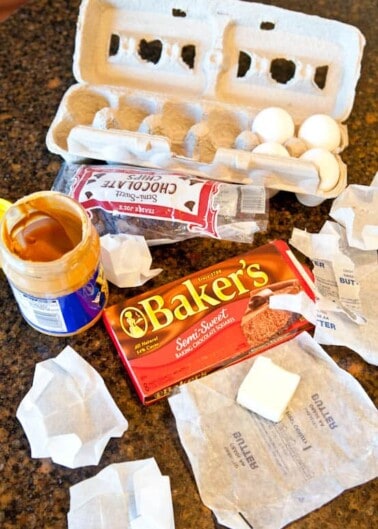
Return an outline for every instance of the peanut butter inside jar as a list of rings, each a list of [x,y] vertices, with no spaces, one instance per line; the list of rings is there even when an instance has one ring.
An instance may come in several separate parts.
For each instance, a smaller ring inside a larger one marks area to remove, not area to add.
[[[25,206],[25,214],[21,220],[13,227],[9,235],[8,245],[12,252],[24,260],[42,262],[52,261],[61,257],[68,252],[73,250],[79,243],[81,239],[81,223],[74,218],[67,229],[67,220],[62,212],[56,212],[54,216],[43,211],[31,210]]]
[[[0,248],[3,268],[24,316],[31,315],[31,325],[39,326],[33,319],[42,321],[40,314],[44,309],[52,322],[51,311],[62,305],[61,311],[55,315],[57,320],[61,321],[62,332],[40,329],[48,334],[66,335],[76,333],[94,323],[99,317],[106,303],[108,292],[100,261],[100,246],[99,237],[86,212],[79,203],[64,194],[50,191],[31,194],[14,203],[5,213],[1,226]],[[34,304],[39,302],[38,309],[33,312]],[[53,326],[49,322],[42,325]],[[101,300],[99,306],[94,304]]]

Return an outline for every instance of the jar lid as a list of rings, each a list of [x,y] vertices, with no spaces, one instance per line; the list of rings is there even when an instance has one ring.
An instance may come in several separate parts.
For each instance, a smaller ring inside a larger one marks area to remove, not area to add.
[[[11,204],[12,203],[7,200],[0,198],[0,220],[1,220],[4,214],[11,205]]]
[[[12,203],[7,200],[0,198],[0,223],[2,219],[2,218],[7,210],[11,205],[11,204]],[[0,270],[1,268],[1,255],[0,257]]]

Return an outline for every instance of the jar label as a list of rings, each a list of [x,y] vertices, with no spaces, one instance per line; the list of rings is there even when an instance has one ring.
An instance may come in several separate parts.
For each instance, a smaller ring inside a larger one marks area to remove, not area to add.
[[[32,326],[40,331],[58,335],[67,334],[71,334],[78,331],[83,328],[96,318],[102,311],[105,306],[108,295],[108,287],[104,275],[102,266],[99,267],[90,280],[82,287],[76,291],[64,296],[53,298],[42,298],[30,295],[21,291],[11,283],[11,285],[15,298],[19,306],[21,312],[27,322]]]

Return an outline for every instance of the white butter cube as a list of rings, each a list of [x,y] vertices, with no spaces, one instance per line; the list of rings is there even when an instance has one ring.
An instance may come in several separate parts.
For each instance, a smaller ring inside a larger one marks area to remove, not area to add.
[[[300,380],[300,376],[294,373],[288,371],[275,364],[272,360],[263,356],[258,356],[255,360],[251,368],[239,388],[237,396],[237,402],[244,407],[270,420],[277,422],[281,420],[287,407],[295,392]]]

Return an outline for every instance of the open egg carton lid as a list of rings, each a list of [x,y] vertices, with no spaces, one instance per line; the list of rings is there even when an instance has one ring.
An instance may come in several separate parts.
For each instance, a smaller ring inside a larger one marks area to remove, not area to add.
[[[83,163],[94,160],[167,169],[225,181],[248,183],[263,179],[268,189],[293,191],[303,204],[316,205],[328,198],[336,197],[346,186],[346,167],[339,156],[348,143],[346,121],[352,109],[365,39],[356,27],[337,21],[266,5],[238,0],[161,0],[157,3],[146,0],[82,0],[77,27],[73,68],[77,82],[65,93],[47,135],[46,143],[50,151],[60,155],[69,163]],[[329,149],[324,162],[308,154],[315,147],[299,132],[308,118],[314,114],[326,115],[336,121],[339,137],[338,144]],[[267,129],[284,128],[282,122],[274,123],[275,113],[261,120],[261,113],[272,108],[285,110],[294,125],[289,137],[272,138],[264,136],[256,125],[260,120]],[[322,185],[322,172],[336,164],[338,177],[332,185]],[[277,156],[277,143],[283,143],[286,153]],[[270,148],[264,150],[259,146],[268,141]]]

